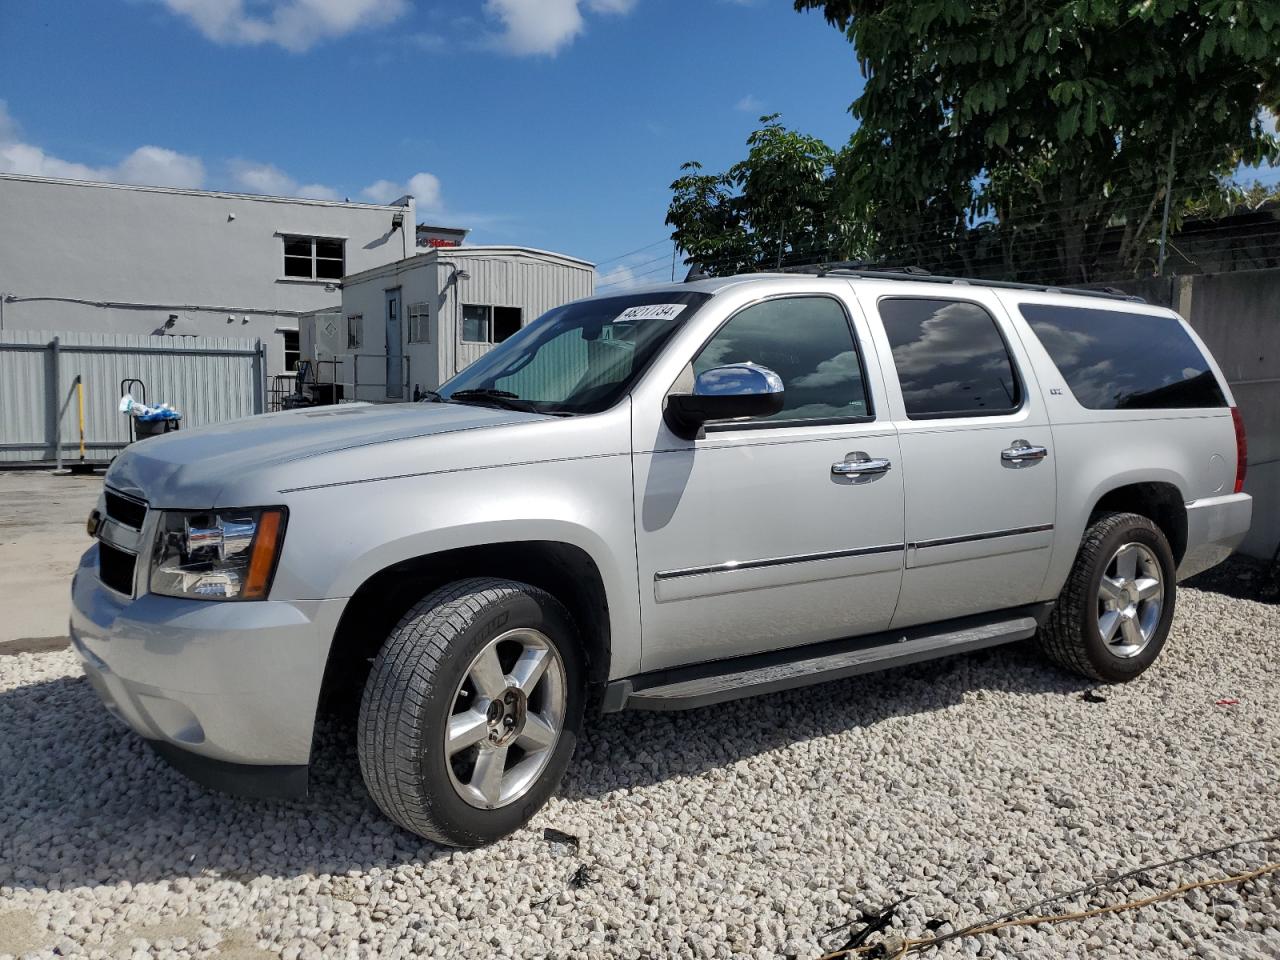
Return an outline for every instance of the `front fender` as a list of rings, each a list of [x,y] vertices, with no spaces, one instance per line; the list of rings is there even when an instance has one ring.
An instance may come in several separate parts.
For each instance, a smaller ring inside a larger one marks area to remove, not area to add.
[[[612,672],[638,672],[640,650],[630,458],[623,454],[438,473],[295,491],[288,500],[290,514],[283,555],[272,591],[272,599],[349,598],[369,577],[395,564],[423,556],[460,548],[526,541],[546,541],[570,544],[590,556],[601,574],[609,610],[613,657]]]

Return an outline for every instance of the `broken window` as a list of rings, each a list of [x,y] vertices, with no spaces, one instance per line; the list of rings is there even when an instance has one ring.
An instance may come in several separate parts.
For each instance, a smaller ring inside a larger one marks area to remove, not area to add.
[[[518,307],[493,307],[493,322],[492,327],[494,343],[500,343],[521,329],[522,309]]]

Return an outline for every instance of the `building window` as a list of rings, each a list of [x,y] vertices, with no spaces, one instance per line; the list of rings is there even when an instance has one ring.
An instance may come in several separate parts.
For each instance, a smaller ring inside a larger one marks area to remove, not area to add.
[[[284,277],[307,279],[340,280],[345,273],[345,241],[340,239],[287,235],[283,237],[284,243]]]
[[[463,304],[463,342],[484,343],[501,343],[521,328],[522,309],[518,307],[511,307]]]
[[[408,305],[409,334],[409,342],[425,343],[430,342],[429,327],[429,309],[427,303],[416,303]]]
[[[283,339],[284,367],[285,372],[292,372],[296,370],[300,358],[299,333],[295,330],[280,331]]]
[[[363,321],[362,315],[350,315],[346,317],[347,325],[346,345],[348,349],[359,349],[362,345]]]

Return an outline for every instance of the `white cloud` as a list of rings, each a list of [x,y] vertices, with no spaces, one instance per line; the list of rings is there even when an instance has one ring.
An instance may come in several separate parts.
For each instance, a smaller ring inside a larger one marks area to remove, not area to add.
[[[751,94],[747,94],[735,103],[735,109],[742,112],[757,113],[763,109],[764,105],[760,99]]]
[[[407,0],[158,0],[172,12],[189,19],[204,36],[217,43],[247,45],[275,44],[294,52],[306,51],[321,41],[337,38],[359,30],[382,26],[401,17],[408,8]]]
[[[136,149],[116,167],[115,178],[126,183],[192,188],[198,188],[203,184],[205,176],[204,166],[199,158],[156,146],[146,145]]]
[[[439,214],[442,209],[440,180],[434,175],[427,172],[420,172],[410,177],[407,182],[399,182],[383,179],[374,182],[361,191],[361,196],[370,202],[387,204],[406,194],[414,196],[419,214]]]
[[[575,39],[584,30],[583,5],[590,13],[610,15],[626,15],[633,9],[638,0],[485,0],[484,9],[488,16],[501,21],[504,30],[497,39],[498,47],[517,55],[555,55]]]
[[[269,163],[257,164],[242,160],[233,160],[230,165],[231,179],[235,188],[245,192],[270,196],[295,197],[323,200],[341,200],[341,196],[336,190],[321,184],[301,184],[283,170]]]
[[[46,152],[38,146],[22,141],[18,126],[9,113],[5,101],[0,101],[0,172],[81,180],[190,188],[201,187],[206,173],[199,158],[154,145],[144,145],[131,152],[116,165],[94,166],[62,159]]]
[[[641,286],[667,282],[671,275],[671,253],[669,247],[665,251],[651,249],[622,257],[611,267],[596,270],[596,290],[607,289],[616,292]]]
[[[616,291],[624,290],[640,285],[641,282],[630,268],[624,265],[619,265],[603,272],[597,271],[595,287],[597,291],[607,287]]]

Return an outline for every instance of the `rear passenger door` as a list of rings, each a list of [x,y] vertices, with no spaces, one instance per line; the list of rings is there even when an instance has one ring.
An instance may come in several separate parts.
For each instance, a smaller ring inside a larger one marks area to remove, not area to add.
[[[892,625],[896,628],[1018,606],[1039,600],[1048,567],[1055,518],[1056,486],[1052,441],[1045,405],[1025,353],[997,298],[987,291],[905,294],[881,285],[855,285],[875,336],[888,388],[890,409],[900,440],[906,504],[906,558],[901,594]]]

